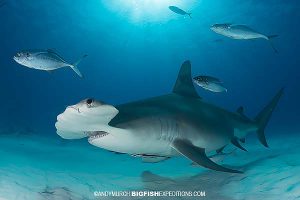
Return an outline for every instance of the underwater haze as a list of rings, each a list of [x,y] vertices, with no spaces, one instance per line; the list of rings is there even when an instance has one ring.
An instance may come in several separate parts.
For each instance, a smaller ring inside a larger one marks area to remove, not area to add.
[[[1,105],[0,142],[0,200],[47,199],[102,199],[94,196],[94,191],[131,190],[189,190],[206,191],[206,199],[300,199],[300,157],[299,153],[300,143],[300,83],[300,1],[266,0],[87,0],[1,0],[0,6],[0,45],[1,49],[0,60],[1,71],[0,76]],[[189,161],[182,157],[174,158],[158,163],[143,163],[140,159],[127,155],[120,155],[89,145],[86,138],[81,140],[65,140],[57,135],[55,125],[58,115],[69,106],[91,97],[112,105],[116,105],[170,93],[173,89],[181,64],[186,60],[191,60],[193,77],[200,75],[208,75],[221,78],[228,91],[223,93],[214,93],[196,86],[198,93],[203,100],[234,112],[240,106],[244,106],[246,115],[252,118],[265,106],[280,88],[285,87],[284,94],[273,114],[265,131],[270,148],[264,148],[257,139],[255,133],[246,138],[247,153],[239,150],[224,160],[224,165],[235,166],[246,172],[241,175],[224,173],[191,166]],[[49,73],[19,65],[13,58],[17,52],[31,49],[52,49],[72,64],[84,55],[89,55],[77,66],[84,78],[78,77],[71,68],[65,67]],[[267,35],[279,35],[271,41],[279,53],[274,52],[267,40],[234,40],[215,33],[209,28],[216,23],[246,24],[256,30]],[[190,13],[192,18],[172,12],[168,6],[177,6]]]

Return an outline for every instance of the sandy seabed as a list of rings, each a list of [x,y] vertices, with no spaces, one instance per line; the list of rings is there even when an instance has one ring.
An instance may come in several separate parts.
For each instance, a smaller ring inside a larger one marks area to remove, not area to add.
[[[237,199],[263,199],[267,200],[282,199],[300,199],[300,134],[287,133],[268,135],[270,148],[266,149],[257,141],[254,134],[247,139],[245,146],[249,151],[248,153],[237,150],[223,160],[222,164],[244,171],[243,174],[222,173],[191,166],[190,162],[183,158],[173,158],[163,162],[154,164],[150,163],[142,163],[140,159],[125,155],[112,153],[89,145],[86,140],[69,141],[60,139],[54,132],[52,137],[43,136],[37,133],[1,133],[0,138],[0,200],[71,200],[94,199],[133,199],[129,197],[94,197],[94,191],[145,191],[205,191],[206,197],[169,197],[169,199],[220,199],[224,200]],[[140,197],[136,199],[155,199],[152,197]]]

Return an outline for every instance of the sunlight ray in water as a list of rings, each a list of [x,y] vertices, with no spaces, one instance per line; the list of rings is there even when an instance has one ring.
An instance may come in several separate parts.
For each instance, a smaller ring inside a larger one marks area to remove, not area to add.
[[[168,7],[174,5],[180,7],[184,9],[190,10],[196,2],[199,4],[199,1],[191,0],[184,1],[174,0],[117,0],[113,1],[102,1],[102,3],[115,12],[119,13],[127,17],[133,22],[138,23],[136,22],[144,21],[145,19],[153,21],[163,20],[161,19],[167,20],[169,19],[172,13],[173,12],[169,11]]]

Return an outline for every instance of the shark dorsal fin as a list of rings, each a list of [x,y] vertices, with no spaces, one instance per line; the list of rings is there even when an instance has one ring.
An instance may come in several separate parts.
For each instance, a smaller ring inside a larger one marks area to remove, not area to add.
[[[173,89],[173,92],[179,95],[189,97],[196,98],[200,98],[197,93],[194,87],[191,75],[191,65],[190,61],[185,61],[182,65],[178,75],[176,83]]]

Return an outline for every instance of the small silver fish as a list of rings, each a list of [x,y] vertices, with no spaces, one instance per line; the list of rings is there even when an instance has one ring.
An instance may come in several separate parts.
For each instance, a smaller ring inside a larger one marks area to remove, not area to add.
[[[198,77],[194,77],[193,80],[197,85],[207,90],[214,92],[227,92],[227,90],[224,86],[222,82],[218,79],[214,77],[208,76],[196,76]]]
[[[31,50],[29,51],[23,51],[16,54],[13,59],[18,63],[24,66],[40,70],[51,71],[59,68],[66,67],[70,67],[78,76],[83,77],[81,73],[78,69],[77,66],[81,61],[81,60],[87,56],[88,55],[85,55],[76,62],[72,64],[69,63],[65,61],[62,57],[52,50]]]
[[[174,12],[181,15],[187,15],[191,18],[192,18],[191,15],[193,13],[188,13],[185,11],[175,6],[169,6],[169,9]]]
[[[249,27],[245,25],[240,25],[236,24],[236,25],[226,23],[224,24],[215,24],[211,26],[211,30],[218,34],[220,34],[227,37],[238,40],[243,40],[260,39],[264,39],[270,42],[271,45],[274,51],[277,52],[277,50],[276,50],[271,42],[271,39],[276,37],[279,35],[272,35],[268,36],[258,32]]]

